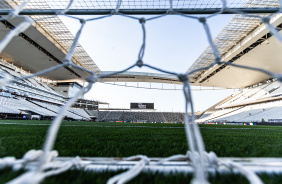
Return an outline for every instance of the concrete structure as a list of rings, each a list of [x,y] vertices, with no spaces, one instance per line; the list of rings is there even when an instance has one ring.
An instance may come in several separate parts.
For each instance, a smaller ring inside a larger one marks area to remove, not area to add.
[[[218,47],[224,61],[231,61],[237,64],[249,65],[267,69],[274,72],[282,72],[282,65],[279,59],[282,55],[280,51],[282,47],[275,38],[271,37],[264,25],[263,26],[259,19],[236,15],[231,21],[215,39],[216,46]],[[69,31],[58,17],[53,17],[55,18],[37,21],[35,27],[31,27],[23,33],[22,33],[11,42],[0,55],[6,61],[33,73],[56,65],[63,62],[64,57],[72,43],[73,37]],[[255,71],[248,71],[226,65],[217,65],[207,70],[196,72],[189,76],[192,85],[201,86],[232,88],[242,88],[269,79],[269,76]],[[161,83],[180,84],[177,78],[171,75],[136,72],[125,72],[125,73],[101,79],[101,82],[152,82]],[[88,74],[77,69],[65,67],[42,76],[48,79],[65,82],[83,81]],[[106,71],[101,72],[97,65],[88,55],[79,44],[73,56],[73,62],[97,73],[107,74]],[[197,68],[206,66],[213,62],[214,57],[209,46],[190,68],[187,73]],[[0,40],[12,29],[19,24],[22,20],[18,18],[7,21],[0,22]],[[34,3],[32,3],[26,8],[35,9],[43,7],[46,9],[59,8],[64,7],[43,1]],[[273,17],[272,23],[280,30],[282,20],[280,15]],[[0,4],[3,9],[11,9],[17,6],[16,2],[8,1],[9,4]],[[271,1],[265,1],[262,6],[277,7],[277,2],[276,4]],[[247,8],[252,7],[252,4],[245,3],[242,7]],[[77,2],[76,7],[82,6]],[[31,16],[35,19],[39,16]],[[235,8],[240,5],[240,2]]]
[[[282,45],[276,38],[270,34],[265,25],[261,24],[259,19],[248,20],[248,17],[243,17],[240,15],[236,15],[217,37],[215,38],[215,42],[222,56],[222,61],[230,62],[241,65],[251,66],[268,70],[275,73],[282,73],[282,63],[280,62]],[[193,85],[200,86],[220,87],[229,88],[243,88],[270,79],[271,77],[261,72],[243,69],[224,64],[222,65],[216,65],[209,69],[193,73],[190,77],[190,80]],[[214,58],[210,47],[208,47],[199,57],[193,65],[189,68],[188,72],[198,68],[208,66],[213,62]],[[273,16],[271,23],[279,30],[281,30],[282,24],[282,16],[279,14]],[[241,30],[243,26],[245,30]]]

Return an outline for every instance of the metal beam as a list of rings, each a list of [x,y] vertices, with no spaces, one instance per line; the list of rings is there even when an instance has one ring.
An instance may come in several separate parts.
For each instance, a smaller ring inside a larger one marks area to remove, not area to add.
[[[265,7],[267,8],[230,8],[225,10],[222,14],[238,14],[245,13],[249,14],[268,13],[277,13],[279,10],[279,8],[269,8]],[[109,9],[72,9],[67,12],[64,14],[73,15],[105,15],[110,14],[115,10]],[[130,15],[135,14],[142,14],[146,15],[159,14],[163,14],[167,13],[168,9],[120,9],[118,13]],[[174,9],[172,14],[182,13],[183,14],[212,14],[220,12],[221,8],[208,8],[204,9]],[[57,15],[57,11],[58,12],[62,11],[62,9],[25,9],[20,12],[20,15]],[[11,11],[12,10],[0,10],[0,15],[8,15]]]

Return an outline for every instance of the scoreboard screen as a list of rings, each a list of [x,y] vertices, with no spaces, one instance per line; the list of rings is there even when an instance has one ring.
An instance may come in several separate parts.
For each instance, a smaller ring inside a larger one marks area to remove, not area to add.
[[[154,103],[130,103],[130,109],[154,109]]]

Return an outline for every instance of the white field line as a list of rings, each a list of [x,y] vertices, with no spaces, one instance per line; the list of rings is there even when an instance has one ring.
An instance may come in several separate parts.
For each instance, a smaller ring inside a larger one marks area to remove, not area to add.
[[[239,127],[237,128],[234,127],[230,128],[231,127],[227,128],[229,127],[225,128],[219,127],[221,128],[217,127],[199,127],[202,129],[253,129],[253,130],[257,129],[261,129],[266,130],[264,129],[272,130],[270,129],[276,130],[278,129],[270,128],[244,128],[246,127],[242,128]],[[228,126],[227,124],[226,126]]]
[[[124,128],[122,127],[129,128],[181,128],[181,129],[184,127],[160,127],[144,126],[121,126],[113,125],[115,126],[108,125],[104,126],[100,125],[66,125],[62,124],[61,126],[71,126],[78,127],[82,126],[89,127],[112,127],[119,128],[117,127]],[[25,125],[38,126],[36,125],[43,126],[48,126],[51,124],[37,123],[39,124],[29,123],[12,123],[0,122],[0,125]]]
[[[157,129],[161,128],[178,129],[182,129],[185,127],[162,127],[144,126],[127,126],[109,125],[104,126],[102,125],[66,125],[62,124],[61,126],[78,127],[103,127],[112,128],[110,127],[119,128],[153,128]],[[14,123],[0,122],[0,125],[20,125],[41,126],[48,126],[51,124],[37,123]],[[271,128],[248,128],[242,127],[244,128],[238,127],[239,128],[231,127],[233,128],[229,127],[224,128],[222,127],[199,127],[202,129],[264,129],[262,130],[269,129],[273,129]],[[274,130],[276,130],[275,128]]]

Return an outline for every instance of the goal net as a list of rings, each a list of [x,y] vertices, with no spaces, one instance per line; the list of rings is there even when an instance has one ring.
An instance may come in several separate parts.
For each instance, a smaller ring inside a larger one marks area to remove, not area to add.
[[[155,171],[167,173],[180,171],[193,174],[194,178],[191,183],[208,183],[207,173],[232,171],[243,174],[252,183],[263,183],[256,173],[264,171],[271,172],[281,172],[281,164],[278,168],[274,163],[281,163],[281,159],[253,159],[219,158],[212,152],[206,152],[203,140],[198,126],[195,122],[195,117],[190,82],[195,79],[205,71],[216,65],[227,65],[262,72],[282,82],[282,75],[260,68],[239,65],[229,61],[225,61],[222,56],[235,44],[229,44],[230,38],[238,36],[237,41],[249,33],[239,34],[241,29],[231,33],[227,36],[222,35],[222,39],[213,40],[207,20],[221,14],[237,14],[245,29],[251,31],[253,27],[252,21],[262,22],[273,36],[282,43],[282,37],[271,21],[282,11],[282,1],[276,0],[237,0],[231,1],[221,0],[201,1],[171,0],[143,1],[124,1],[120,0],[110,1],[68,0],[7,0],[0,2],[1,21],[8,21],[18,17],[22,20],[16,27],[12,27],[8,34],[0,42],[0,52],[2,52],[12,39],[32,26],[42,29],[43,34],[48,38],[48,31],[52,31],[51,23],[55,21],[63,32],[66,28],[57,16],[64,16],[80,21],[80,28],[74,37],[69,33],[65,34],[71,42],[62,41],[60,45],[54,40],[49,39],[66,54],[63,61],[58,61],[57,65],[27,76],[13,78],[9,76],[0,79],[0,85],[4,86],[10,83],[38,76],[63,68],[75,68],[85,72],[89,75],[84,79],[87,83],[81,90],[62,107],[50,126],[42,150],[30,150],[20,160],[13,157],[7,157],[0,159],[0,168],[11,167],[15,169],[25,168],[26,172],[20,176],[10,181],[11,184],[26,183],[39,183],[49,176],[56,175],[71,169],[81,169],[97,171],[126,169],[127,171],[108,179],[108,183],[125,183],[133,178],[143,171]],[[188,147],[187,154],[173,155],[167,158],[150,158],[145,155],[137,155],[130,157],[118,159],[112,158],[90,158],[86,159],[59,157],[57,151],[53,150],[57,135],[65,113],[78,98],[86,93],[101,79],[128,71],[134,67],[149,68],[159,72],[176,76],[182,83],[185,100],[185,129]],[[201,24],[210,46],[204,51],[205,57],[198,61],[185,73],[179,73],[165,70],[151,65],[143,59],[146,52],[146,23],[166,16],[181,16],[188,19],[192,19]],[[84,51],[78,42],[87,22],[110,18],[117,15],[139,22],[142,33],[142,42],[135,62],[123,70],[117,72],[102,74],[98,67],[90,62],[88,56],[83,57]],[[74,15],[99,15],[89,19],[78,18]],[[152,15],[145,18],[141,15]],[[58,36],[56,40],[61,40]]]

